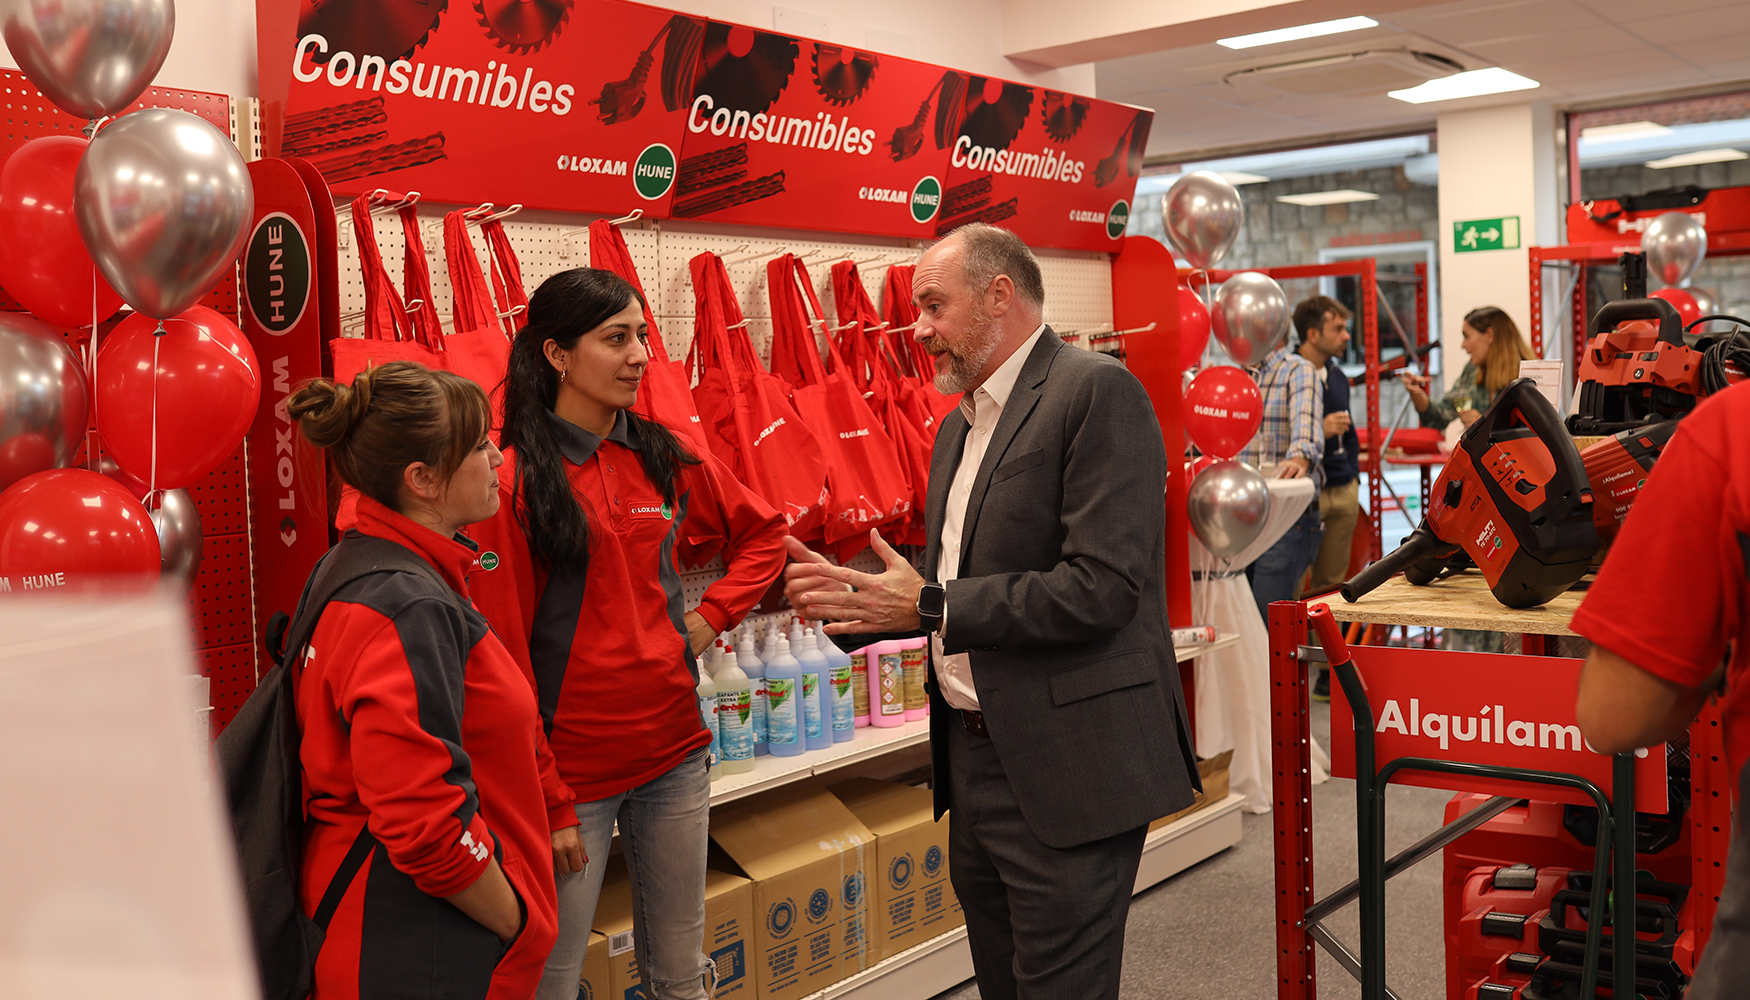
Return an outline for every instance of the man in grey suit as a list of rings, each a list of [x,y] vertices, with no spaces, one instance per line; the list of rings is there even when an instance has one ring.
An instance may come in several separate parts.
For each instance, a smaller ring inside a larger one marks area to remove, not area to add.
[[[1115,359],[1069,347],[1042,322],[1043,285],[1037,261],[1017,236],[976,223],[959,229],[924,253],[912,282],[921,317],[915,336],[935,359],[937,388],[966,395],[938,429],[929,484],[923,576],[873,532],[872,543],[888,568],[877,576],[833,566],[791,537],[786,595],[800,614],[832,620],[826,631],[851,649],[879,638],[932,636],[931,730],[936,813],[952,810],[950,876],[965,912],[979,990],[986,1000],[1112,1000],[1118,995],[1125,922],[1148,822],[1190,805],[1198,781],[1166,613],[1164,579],[1166,457],[1158,422],[1142,385]]]

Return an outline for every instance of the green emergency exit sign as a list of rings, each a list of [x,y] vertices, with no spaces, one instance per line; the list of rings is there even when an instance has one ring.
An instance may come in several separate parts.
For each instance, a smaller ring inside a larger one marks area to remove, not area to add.
[[[1454,223],[1454,250],[1459,253],[1490,250],[1515,249],[1520,246],[1519,216],[1462,221]]]

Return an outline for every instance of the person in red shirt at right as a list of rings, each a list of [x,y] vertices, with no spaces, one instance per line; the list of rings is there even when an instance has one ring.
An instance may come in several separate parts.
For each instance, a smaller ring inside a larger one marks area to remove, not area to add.
[[[1683,420],[1650,474],[1570,627],[1595,643],[1580,677],[1576,718],[1587,741],[1600,753],[1619,753],[1666,742],[1684,733],[1707,698],[1725,687],[1722,721],[1729,768],[1738,788],[1724,894],[1720,898],[1710,942],[1697,966],[1686,1000],[1706,1000],[1742,996],[1750,979],[1750,828],[1742,811],[1750,797],[1750,642],[1750,595],[1745,586],[1750,543],[1750,384],[1740,384],[1709,397]]]
[[[541,1000],[575,1000],[616,820],[633,884],[635,951],[649,1000],[707,1000],[714,988],[713,963],[702,953],[709,791],[708,742],[697,702],[697,655],[754,607],[783,569],[786,521],[712,456],[692,454],[672,430],[631,412],[649,359],[644,299],[629,282],[608,271],[579,267],[548,278],[529,300],[528,324],[513,341],[505,387],[503,505],[475,531],[483,549],[475,593],[482,609],[528,672],[560,774],[575,794],[585,853],[592,859],[581,872],[559,878],[560,932],[536,996]],[[676,551],[721,552],[726,572],[686,611]]]

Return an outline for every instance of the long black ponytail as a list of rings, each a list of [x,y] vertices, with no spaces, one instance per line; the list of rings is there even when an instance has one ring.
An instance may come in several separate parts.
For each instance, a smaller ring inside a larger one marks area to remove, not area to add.
[[[546,357],[544,344],[551,339],[563,350],[570,350],[584,334],[598,328],[634,302],[644,305],[644,298],[632,284],[610,271],[578,267],[549,277],[529,298],[528,323],[513,339],[504,387],[504,420],[500,444],[516,452],[516,476],[513,495],[519,523],[536,555],[546,567],[584,565],[589,555],[590,530],[587,513],[576,497],[565,473],[559,442],[549,416],[557,403],[560,376]],[[641,444],[641,456],[646,475],[672,505],[678,500],[677,483],[681,467],[701,463],[670,429],[626,411],[629,427]]]

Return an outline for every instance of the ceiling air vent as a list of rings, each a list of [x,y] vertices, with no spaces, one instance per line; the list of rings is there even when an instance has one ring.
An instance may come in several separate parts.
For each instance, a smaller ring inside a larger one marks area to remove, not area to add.
[[[1337,54],[1252,67],[1228,73],[1222,78],[1225,83],[1246,90],[1264,90],[1305,97],[1336,97],[1365,95],[1412,87],[1424,82],[1462,72],[1466,67],[1452,59],[1433,53],[1405,48],[1396,48]]]

